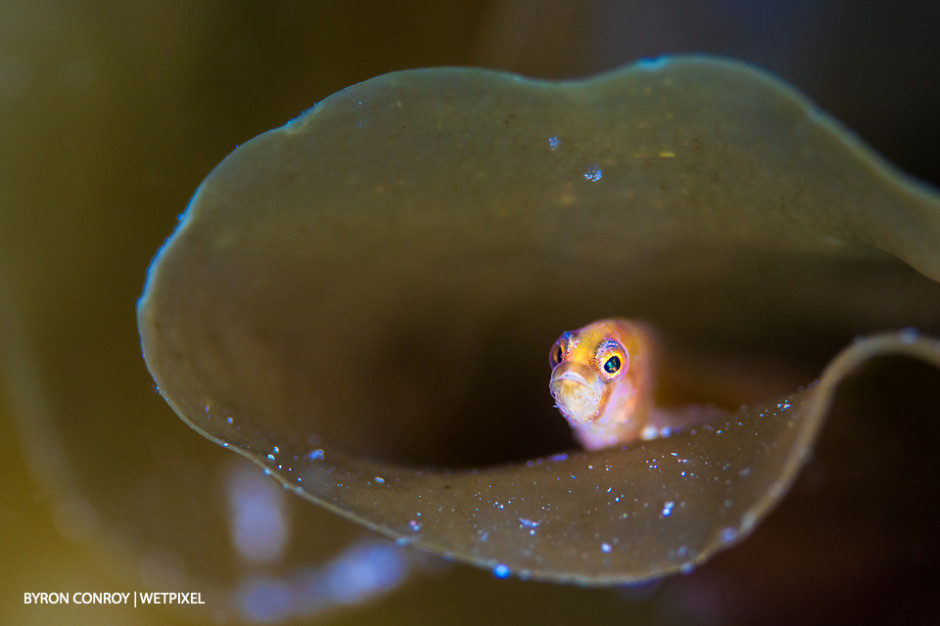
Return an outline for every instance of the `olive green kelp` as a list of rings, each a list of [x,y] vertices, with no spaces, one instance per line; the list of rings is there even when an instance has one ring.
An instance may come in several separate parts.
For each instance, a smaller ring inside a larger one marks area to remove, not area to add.
[[[592,584],[631,582],[688,569],[747,536],[788,489],[812,448],[838,386],[858,365],[881,355],[907,355],[940,367],[939,345],[925,335],[936,331],[940,300],[940,202],[937,195],[899,174],[789,87],[749,66],[714,58],[681,57],[641,63],[591,79],[553,83],[477,69],[429,69],[388,74],[338,92],[288,124],[241,145],[208,176],[153,266],[138,310],[145,359],[164,397],[197,432],[252,459],[296,493],[390,537],[507,575]],[[548,392],[547,351],[560,332],[608,316],[639,317],[667,337],[668,385],[677,400],[718,404],[729,410],[725,418],[663,438],[593,452],[578,451]]]

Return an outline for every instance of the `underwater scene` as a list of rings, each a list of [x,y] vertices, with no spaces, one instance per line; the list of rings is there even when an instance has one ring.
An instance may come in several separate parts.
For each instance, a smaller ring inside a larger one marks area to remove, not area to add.
[[[9,1],[0,6],[0,421],[5,429],[0,622],[20,624],[571,624],[589,621],[646,624],[927,624],[937,620],[937,469],[932,463],[940,390],[940,97],[930,86],[940,66],[939,10],[857,9],[850,3],[645,3],[537,1],[430,3],[171,2],[145,5]]]

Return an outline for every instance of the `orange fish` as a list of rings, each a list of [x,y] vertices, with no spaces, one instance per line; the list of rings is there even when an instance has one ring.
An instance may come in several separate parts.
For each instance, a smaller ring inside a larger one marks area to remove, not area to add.
[[[550,388],[557,407],[567,420],[579,440],[586,449],[601,449],[641,439],[650,439],[661,435],[660,430],[653,426],[653,361],[656,349],[651,331],[642,324],[617,318],[599,320],[578,330],[563,333],[554,344],[549,355],[552,370]]]

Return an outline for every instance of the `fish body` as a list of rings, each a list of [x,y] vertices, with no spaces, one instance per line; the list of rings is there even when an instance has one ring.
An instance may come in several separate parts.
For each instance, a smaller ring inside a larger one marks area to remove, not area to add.
[[[550,390],[558,408],[583,446],[588,449],[600,449],[653,437],[659,434],[649,427],[653,412],[653,363],[655,348],[652,332],[643,324],[619,318],[610,318],[597,321],[578,330],[564,332],[553,345],[549,357],[552,368]]]

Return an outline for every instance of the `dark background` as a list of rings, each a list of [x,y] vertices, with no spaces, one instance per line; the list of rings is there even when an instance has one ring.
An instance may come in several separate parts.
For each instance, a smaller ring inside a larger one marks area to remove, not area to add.
[[[43,610],[22,605],[23,591],[145,590],[140,555],[186,554],[197,545],[218,546],[218,559],[201,559],[185,590],[200,590],[199,580],[229,581],[238,571],[223,551],[224,502],[212,499],[219,486],[209,476],[231,456],[189,431],[156,396],[139,354],[134,308],[149,261],[206,173],[239,143],[287,121],[332,92],[387,71],[442,65],[475,65],[553,79],[583,77],[646,57],[702,51],[750,61],[789,81],[897,166],[924,180],[940,183],[940,87],[940,6],[911,2],[766,2],[615,2],[609,1],[405,2],[179,1],[142,3],[9,0],[0,4],[0,371],[3,488],[0,492],[0,621],[7,623],[154,623],[231,618],[234,608],[215,605],[208,614],[102,608]],[[783,505],[752,538],[688,577],[639,589],[595,590],[496,580],[488,573],[461,566],[432,565],[400,591],[375,604],[316,615],[336,623],[574,623],[588,620],[639,623],[927,623],[938,614],[928,595],[936,590],[936,509],[931,460],[937,413],[922,396],[938,382],[935,373],[907,363],[899,373],[876,368],[858,382],[864,407],[880,406],[887,417],[883,433],[858,433],[834,416],[814,461]],[[337,538],[359,532],[343,526]],[[308,512],[296,504],[298,520]]]

